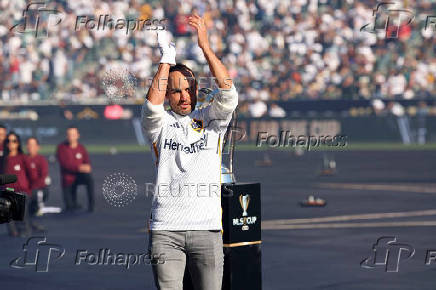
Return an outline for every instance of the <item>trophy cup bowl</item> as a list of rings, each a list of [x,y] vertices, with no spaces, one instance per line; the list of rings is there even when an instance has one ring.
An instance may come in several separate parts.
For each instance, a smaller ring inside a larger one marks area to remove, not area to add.
[[[233,183],[235,182],[235,178],[233,172],[230,172],[229,168],[226,165],[222,164],[221,167],[221,183]]]
[[[236,110],[233,114],[232,119],[228,125],[227,132],[224,137],[224,141],[222,149],[222,155],[229,155],[228,166],[223,163],[221,165],[221,183],[236,183],[235,177],[233,171],[233,156],[235,144],[234,130],[231,128],[235,128],[237,119]],[[216,94],[219,93],[219,89],[205,88],[199,89],[199,94],[197,98],[196,108],[199,109],[209,106],[212,102]],[[228,144],[228,153],[224,153],[227,142]]]

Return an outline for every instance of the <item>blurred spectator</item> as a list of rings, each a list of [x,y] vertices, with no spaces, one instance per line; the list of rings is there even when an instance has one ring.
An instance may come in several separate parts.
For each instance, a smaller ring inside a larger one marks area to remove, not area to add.
[[[91,212],[94,210],[94,181],[91,173],[92,171],[88,152],[84,146],[78,142],[80,137],[79,131],[76,127],[72,126],[66,130],[66,140],[57,147],[56,155],[60,165],[63,192],[65,207],[65,211],[72,211],[80,208],[77,202],[77,189],[78,185],[85,185],[86,187],[88,198],[88,211]]]
[[[272,103],[270,108],[269,111],[269,115],[270,117],[281,118],[286,117],[286,113],[285,110],[276,104],[274,103]]]
[[[375,99],[370,103],[372,103],[373,109],[375,113],[377,116],[382,115],[386,112],[384,111],[386,106],[385,106],[384,102],[379,99]]]
[[[66,118],[64,119],[71,120],[75,117],[74,116],[71,110],[66,110],[64,111],[63,112],[63,116]]]
[[[427,116],[429,112],[428,106],[427,106],[426,102],[422,101],[418,103],[417,118],[417,128],[418,126],[417,133],[417,142],[422,145],[426,143],[427,126],[426,121]]]
[[[403,97],[406,87],[406,79],[404,75],[402,74],[397,70],[392,70],[390,76],[388,77],[389,95],[396,99],[400,99]]]
[[[387,108],[389,112],[390,113],[394,116],[396,117],[397,124],[399,129],[403,144],[410,145],[413,141],[412,131],[410,125],[409,118],[405,113],[405,109],[401,104],[397,102],[392,101],[388,103]]]
[[[249,112],[251,117],[258,118],[262,117],[263,116],[267,113],[267,105],[259,98],[257,98],[254,103],[249,104],[248,109]]]
[[[43,203],[48,200],[49,190],[48,192],[49,179],[48,170],[49,168],[47,160],[41,155],[39,155],[39,148],[40,150],[39,142],[36,137],[29,137],[26,144],[28,153],[27,158],[27,168],[29,175],[30,189],[32,193],[30,203],[28,210],[30,216],[34,216],[41,215],[40,211],[43,207]],[[44,228],[33,221],[31,224],[33,230],[44,230]]]

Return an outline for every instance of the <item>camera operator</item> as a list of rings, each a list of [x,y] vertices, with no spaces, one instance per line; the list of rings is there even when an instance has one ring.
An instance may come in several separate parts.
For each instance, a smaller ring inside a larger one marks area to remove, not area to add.
[[[29,180],[29,173],[27,167],[26,157],[23,153],[20,138],[16,133],[10,132],[6,137],[3,144],[3,155],[1,159],[2,174],[13,174],[17,176],[17,181],[6,186],[12,188],[17,192],[23,193],[27,195],[26,202],[26,210],[28,207],[31,194]],[[7,224],[8,230],[10,236],[27,236],[31,234],[31,230],[27,209],[24,218],[22,222],[16,222],[12,221]]]

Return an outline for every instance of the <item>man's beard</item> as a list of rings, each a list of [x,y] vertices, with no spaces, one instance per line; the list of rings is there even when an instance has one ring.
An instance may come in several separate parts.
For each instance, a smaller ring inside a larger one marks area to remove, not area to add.
[[[185,112],[186,111],[179,110],[175,111],[173,107],[171,107],[171,110],[177,114],[183,116],[189,115],[189,114],[195,110],[196,102],[190,104],[191,108],[190,110]]]
[[[188,111],[178,110],[177,111],[173,109],[171,110],[179,115],[184,116],[185,116],[190,114],[194,109],[192,105],[189,106],[191,106],[191,110]]]

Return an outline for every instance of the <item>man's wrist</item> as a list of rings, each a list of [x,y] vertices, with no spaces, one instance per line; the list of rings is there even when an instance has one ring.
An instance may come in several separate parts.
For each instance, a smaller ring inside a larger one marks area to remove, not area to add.
[[[213,52],[209,45],[207,45],[199,48],[203,49],[202,50],[204,54],[208,54],[213,53]]]
[[[160,61],[161,64],[166,64],[175,65],[176,63],[175,58],[175,54],[169,53],[163,53],[163,54]]]

